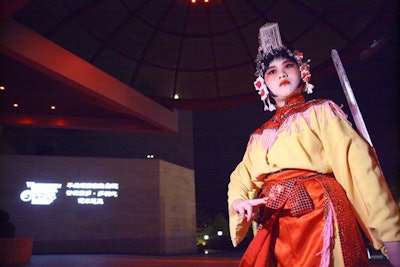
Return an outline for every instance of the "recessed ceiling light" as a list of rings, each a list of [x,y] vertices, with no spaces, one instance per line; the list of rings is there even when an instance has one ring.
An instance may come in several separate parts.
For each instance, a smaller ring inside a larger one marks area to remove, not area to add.
[[[53,105],[49,107],[51,108],[49,109],[55,110],[57,108],[55,107],[57,106]]]
[[[5,90],[6,89],[5,86],[0,86],[0,90]]]
[[[19,104],[18,103],[14,103],[13,106],[14,108],[18,108],[19,106]]]

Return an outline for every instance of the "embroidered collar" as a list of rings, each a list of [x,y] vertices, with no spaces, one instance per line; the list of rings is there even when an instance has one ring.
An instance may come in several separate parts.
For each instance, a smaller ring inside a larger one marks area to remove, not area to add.
[[[307,109],[311,106],[325,101],[324,99],[316,99],[306,102],[303,95],[298,95],[292,97],[288,99],[284,106],[277,108],[276,112],[271,119],[266,122],[259,128],[253,134],[262,134],[265,128],[272,129],[278,129],[287,118],[292,115],[296,113],[301,112]]]
[[[284,105],[285,106],[280,107],[276,106],[277,112],[276,110],[276,114],[272,117],[274,118],[275,116],[285,112],[287,110],[294,106],[297,106],[302,104],[305,103],[305,99],[303,95],[300,94],[300,95],[293,96],[288,99]]]

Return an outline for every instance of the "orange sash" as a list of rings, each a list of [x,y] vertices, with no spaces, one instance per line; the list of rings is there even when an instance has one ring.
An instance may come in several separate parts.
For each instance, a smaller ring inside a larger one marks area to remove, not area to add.
[[[324,235],[324,230],[329,202],[332,201],[336,216],[335,220],[338,225],[345,267],[362,266],[368,266],[365,249],[349,203],[342,188],[332,176],[327,174],[320,174],[304,170],[285,170],[266,177],[265,182],[266,188],[274,188],[270,185],[286,185],[289,180],[295,180],[297,184],[305,187],[308,194],[306,197],[312,199],[313,209],[304,214],[293,214],[291,210],[293,199],[297,199],[291,192],[287,192],[282,205],[274,210],[269,209],[268,215],[262,222],[262,227],[249,245],[240,262],[240,267],[291,266],[320,266],[323,256],[322,252],[324,245],[324,238],[328,238],[329,250],[332,251],[334,241]],[[328,254],[327,264],[331,261],[330,254]],[[289,187],[290,191],[295,187]],[[351,245],[347,242],[351,241]]]

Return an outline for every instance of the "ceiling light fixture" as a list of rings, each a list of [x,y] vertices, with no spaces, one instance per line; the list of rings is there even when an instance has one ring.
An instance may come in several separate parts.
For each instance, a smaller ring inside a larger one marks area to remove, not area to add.
[[[19,106],[19,104],[18,103],[14,103],[13,106],[14,108],[18,108]]]
[[[199,1],[196,0],[191,0],[191,3],[195,4]],[[207,0],[203,0],[204,3],[208,3],[211,1]]]
[[[387,39],[382,37],[383,38],[375,39],[371,42],[371,43],[365,50],[360,53],[359,57],[361,61],[366,61],[378,51],[384,47],[387,41]]]
[[[5,90],[5,86],[0,86],[0,90]]]

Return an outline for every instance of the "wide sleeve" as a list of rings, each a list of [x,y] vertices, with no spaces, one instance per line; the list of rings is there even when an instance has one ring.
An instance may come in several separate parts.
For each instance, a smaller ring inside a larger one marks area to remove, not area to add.
[[[331,101],[330,105],[326,106],[321,111],[326,118],[330,117],[326,123],[316,123],[320,138],[324,148],[324,153],[330,164],[337,180],[343,187],[356,213],[358,221],[363,229],[366,233],[376,249],[380,249],[383,245],[383,242],[400,241],[400,220],[399,209],[391,194],[377,159],[373,148],[361,137],[357,133],[343,115],[339,107]],[[332,111],[336,116],[327,116],[329,112],[332,115]]]
[[[233,211],[232,204],[235,200],[244,199],[249,199],[248,192],[256,187],[251,180],[251,176],[250,172],[252,164],[249,153],[249,148],[247,148],[242,160],[231,174],[230,179],[228,186],[228,208],[229,222],[230,234],[232,243],[235,247],[243,240],[247,233],[251,223],[244,220]]]

